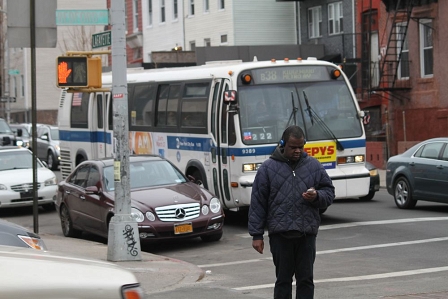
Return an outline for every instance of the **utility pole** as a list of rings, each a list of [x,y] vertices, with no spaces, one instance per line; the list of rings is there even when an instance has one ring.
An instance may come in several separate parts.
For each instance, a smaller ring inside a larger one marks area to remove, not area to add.
[[[141,254],[139,234],[137,223],[135,219],[131,214],[130,181],[129,156],[129,140],[127,92],[127,80],[126,75],[127,65],[126,50],[125,1],[121,0],[112,0],[110,11],[112,30],[112,70],[113,82],[112,93],[113,103],[114,147],[114,172],[115,194],[115,214],[112,218],[109,224],[108,241],[108,253],[107,257],[108,261],[124,261],[141,260]]]

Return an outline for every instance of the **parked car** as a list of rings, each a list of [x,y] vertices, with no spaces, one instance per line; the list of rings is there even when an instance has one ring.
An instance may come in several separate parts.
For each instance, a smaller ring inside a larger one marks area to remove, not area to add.
[[[0,245],[0,273],[4,273],[0,282],[0,298],[25,298],[52,299],[61,298],[84,299],[88,298],[105,299],[144,299],[144,292],[134,274],[130,271],[117,265],[99,260],[90,259],[47,251],[40,251],[17,247]]]
[[[28,149],[9,146],[7,147],[0,147],[0,208],[33,206],[33,159],[32,152]],[[37,158],[37,190],[38,204],[44,208],[49,210],[54,209],[54,203],[56,198],[57,184],[56,175],[50,170]]]
[[[395,203],[398,208],[405,209],[414,208],[418,200],[425,201],[448,203],[448,138],[434,138],[423,141],[412,147],[403,153],[392,157],[388,159],[386,173],[386,183],[388,193],[394,196]]]
[[[32,135],[32,123],[22,123],[19,125],[23,125],[27,130],[30,136]],[[43,124],[39,123],[36,123],[36,130],[40,125],[44,125]]]
[[[1,118],[0,119],[0,147],[3,146],[13,146],[17,145],[16,140],[20,140],[20,139],[22,132],[18,132],[17,137],[16,137],[14,133],[5,119]]]
[[[365,201],[371,200],[374,198],[376,191],[379,191],[380,187],[380,178],[378,170],[372,163],[368,162],[366,162],[366,168],[369,170],[370,174],[370,184],[369,193],[365,196],[359,198],[362,200],[367,200]]]
[[[26,228],[14,223],[4,220],[0,219],[0,245],[14,246],[19,247],[31,248],[39,250],[46,250],[47,248],[44,242],[39,235],[31,231]]]
[[[140,239],[144,241],[149,241],[199,237],[205,241],[217,241],[221,238],[224,219],[224,213],[219,199],[205,189],[190,181],[170,162],[158,156],[143,155],[130,157],[130,177],[131,211],[138,223]],[[107,238],[109,221],[114,214],[114,159],[90,160],[82,162],[67,178],[59,183],[57,197],[56,208],[60,217],[63,234],[68,237],[79,236],[82,231],[89,232]]]
[[[36,147],[37,145],[36,153],[37,157],[43,161],[46,161],[47,165],[52,170],[57,170],[59,165],[60,159],[59,135],[59,131],[58,127],[47,125],[41,125],[37,128],[37,132]]]
[[[21,147],[30,148],[31,137],[28,131],[26,126],[22,124],[10,124],[10,127],[15,136],[18,140],[16,141],[16,145]]]

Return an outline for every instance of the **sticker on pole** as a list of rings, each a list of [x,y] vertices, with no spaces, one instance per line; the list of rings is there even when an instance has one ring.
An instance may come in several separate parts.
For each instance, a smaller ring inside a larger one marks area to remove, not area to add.
[[[115,182],[119,182],[121,181],[120,170],[121,166],[121,162],[119,161],[114,161],[114,180]]]

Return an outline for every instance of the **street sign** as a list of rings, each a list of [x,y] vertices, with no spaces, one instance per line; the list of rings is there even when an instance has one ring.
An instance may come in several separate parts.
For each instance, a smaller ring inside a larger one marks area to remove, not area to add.
[[[9,102],[16,102],[16,97],[11,97],[3,96],[0,98],[0,102],[8,102],[9,99]]]
[[[92,49],[103,47],[111,46],[111,37],[112,39],[111,31],[107,31],[99,33],[95,34],[92,34]]]
[[[19,75],[20,73],[20,71],[16,69],[10,69],[8,72],[9,75]]]
[[[102,10],[98,9],[96,10],[56,10],[56,24],[59,26],[66,26],[89,25],[109,25],[109,11],[106,9]]]

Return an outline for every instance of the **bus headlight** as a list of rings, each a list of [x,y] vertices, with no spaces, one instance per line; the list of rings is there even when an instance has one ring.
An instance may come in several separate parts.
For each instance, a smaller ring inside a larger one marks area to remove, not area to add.
[[[344,164],[356,163],[360,163],[365,161],[365,159],[364,155],[357,155],[355,156],[338,157],[337,159],[337,162],[339,165]]]
[[[253,172],[258,170],[262,164],[263,163],[246,163],[248,164],[243,164],[243,172]]]

